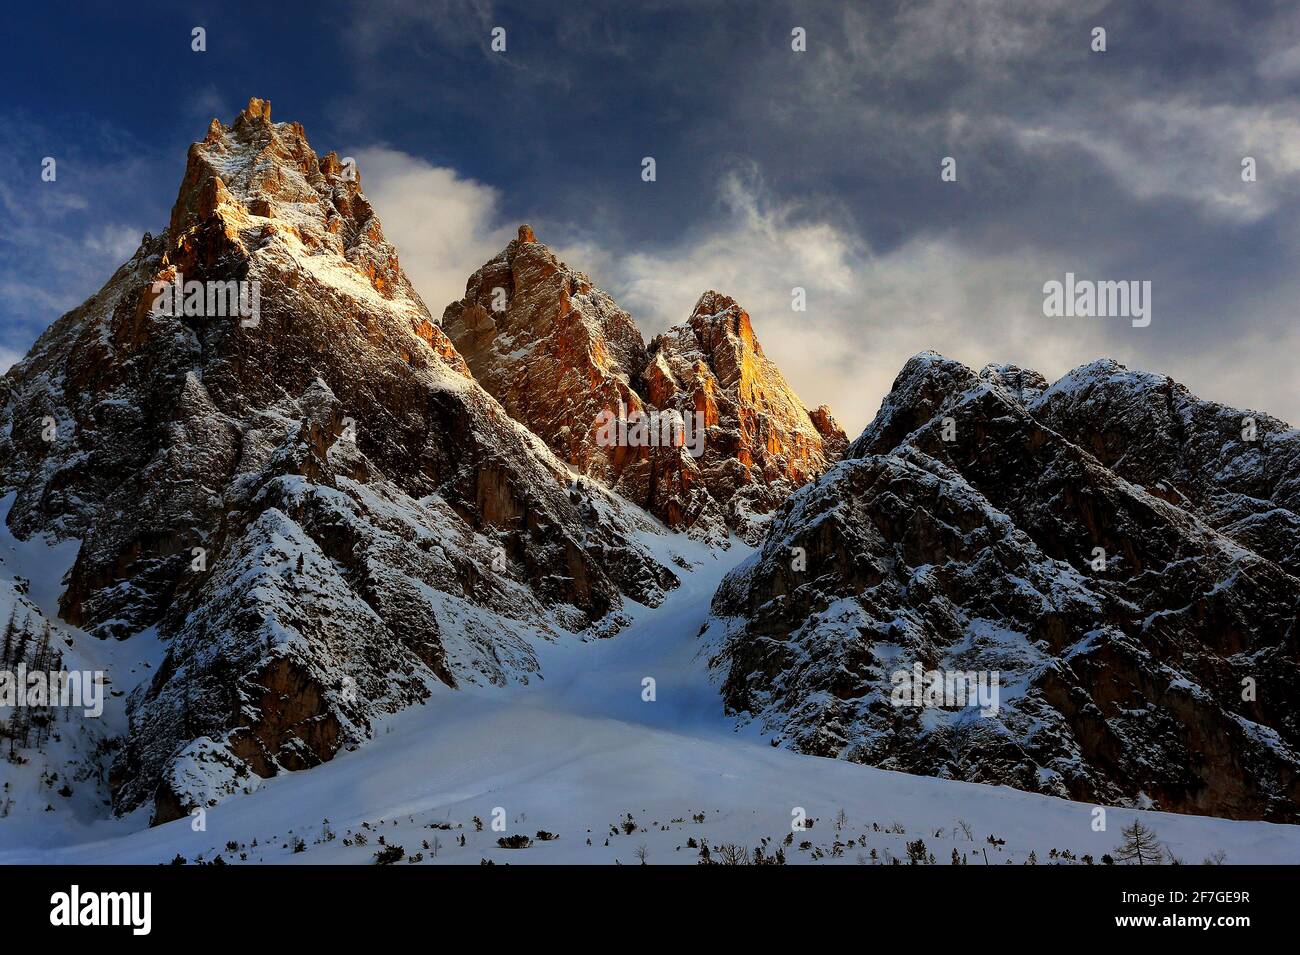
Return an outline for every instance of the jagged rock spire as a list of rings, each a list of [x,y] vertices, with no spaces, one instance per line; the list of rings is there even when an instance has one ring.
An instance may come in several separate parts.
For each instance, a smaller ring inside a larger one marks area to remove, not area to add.
[[[793,489],[822,471],[840,455],[847,441],[828,410],[811,416],[759,345],[746,312],[731,298],[715,291],[704,292],[688,320],[646,346],[634,320],[584,275],[564,264],[523,224],[516,240],[469,279],[465,297],[445,310],[443,326],[479,381],[512,413],[580,471],[603,481],[673,526],[688,528],[702,536],[724,539],[728,528],[752,541],[763,518]],[[704,430],[698,458],[685,447],[638,445],[632,441],[601,445],[600,424],[609,415],[653,418],[666,411],[701,421]]]

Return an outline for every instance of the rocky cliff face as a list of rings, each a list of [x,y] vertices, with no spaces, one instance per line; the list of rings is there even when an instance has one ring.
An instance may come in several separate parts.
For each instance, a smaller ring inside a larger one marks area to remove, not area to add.
[[[632,319],[582,273],[569,269],[523,225],[516,240],[469,279],[465,297],[444,310],[443,327],[479,382],[518,420],[526,424],[559,456],[673,526],[707,538],[725,540],[727,529],[754,543],[768,515],[794,489],[822,472],[841,455],[848,441],[826,407],[808,412],[759,345],[746,312],[731,299],[710,290],[701,297],[690,319],[647,345]],[[699,421],[704,432],[693,454],[689,434],[659,444],[602,441],[600,424],[611,416],[631,422],[643,415],[664,433],[662,414],[672,412],[686,425]]]
[[[732,299],[711,290],[700,297],[690,318],[650,343],[650,362],[642,374],[644,391],[652,406],[694,416],[706,426],[702,456],[683,462],[681,484],[684,518],[719,510],[725,523],[752,544],[759,539],[768,517],[794,490],[816,477],[840,457],[848,441],[825,405],[809,413],[774,364],[766,358],[751,326],[749,315]],[[700,488],[698,499],[691,499],[692,489]]]
[[[798,749],[912,772],[995,783],[1088,801],[1150,804],[1165,810],[1292,821],[1300,817],[1300,652],[1293,534],[1300,434],[1275,420],[1202,402],[1168,379],[1129,371],[1111,361],[1082,367],[1051,386],[1034,372],[1003,366],[976,372],[928,352],[908,362],[878,415],[837,466],[782,507],[761,549],[719,587],[707,633],[727,706]],[[935,697],[927,706],[900,705],[896,690],[917,663],[924,673],[999,673],[1000,699],[990,714]]]
[[[644,341],[632,318],[583,274],[569,269],[524,224],[505,250],[469,278],[465,297],[444,309],[443,327],[481,385],[495,397],[513,418],[524,423],[560,457],[584,473],[611,484],[643,457],[632,448],[600,447],[593,425],[603,410],[624,407],[632,414],[645,409],[631,384],[647,360]]]
[[[538,668],[528,640],[618,630],[624,596],[653,605],[676,580],[636,539],[654,525],[597,484],[577,485],[573,471],[484,391],[409,284],[355,176],[332,154],[317,156],[298,124],[271,122],[269,104],[254,99],[229,127],[216,121],[193,148],[168,228],[151,236],[96,296],[55,323],[5,379],[0,417],[0,493],[16,493],[8,524],[21,537],[43,531],[82,542],[62,600],[62,616],[99,637],[123,638],[156,626],[168,649],[161,669],[130,700],[131,730],[114,770],[115,805],[125,811],[154,799],[159,821],[251,785],[257,777],[315,764],[365,737],[373,718],[424,698],[428,684],[527,680]],[[159,307],[159,291],[180,280],[248,291],[249,314],[216,314],[205,292]]]
[[[1300,576],[1300,444],[1296,430],[1269,415],[1240,410],[1195,398],[1185,387],[1167,377],[1130,371],[1107,359],[1076,370],[1043,393],[1034,410],[1044,423],[1081,447],[1116,474],[1191,513],[1249,549],[1286,569],[1293,576]]]

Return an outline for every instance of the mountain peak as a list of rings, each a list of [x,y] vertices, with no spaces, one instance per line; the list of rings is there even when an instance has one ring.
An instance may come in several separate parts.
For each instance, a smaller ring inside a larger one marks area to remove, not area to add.
[[[194,280],[217,277],[207,273],[234,262],[255,263],[284,255],[299,260],[322,282],[351,289],[360,282],[383,299],[399,303],[422,329],[421,336],[446,356],[452,349],[435,340],[427,310],[400,268],[398,257],[363,191],[355,163],[341,161],[334,151],[321,156],[314,151],[300,123],[270,123],[270,103],[254,97],[229,126],[213,119],[203,140],[190,146],[185,172],[171,216],[163,264]]]
[[[600,480],[670,525],[710,539],[725,540],[728,529],[754,540],[760,523],[790,491],[835,461],[848,441],[827,410],[813,418],[759,346],[746,311],[732,298],[712,289],[700,296],[690,317],[647,346],[632,317],[586,277],[559,260],[524,224],[506,248],[469,278],[464,298],[447,306],[442,325],[476,378],[514,416],[578,471]],[[665,411],[702,429],[693,455],[683,443],[602,442],[601,423],[612,416],[630,424],[642,417],[654,422]]]
[[[477,384],[406,278],[348,164],[313,152],[300,124],[270,122],[269,105],[255,98],[230,126],[215,121],[192,147],[168,231],[144,244],[95,296],[54,323],[0,390],[0,487],[15,494],[5,520],[16,533],[80,540],[59,601],[62,618],[98,638],[127,639],[155,627],[168,656],[128,700],[129,731],[112,774],[115,807],[127,811],[153,799],[157,823],[234,794],[252,777],[306,768],[365,738],[375,718],[422,699],[435,679],[447,685],[527,682],[540,667],[531,643],[571,632],[613,633],[626,623],[622,598],[653,606],[676,580],[639,540],[655,524],[602,487],[573,488],[570,470]],[[519,278],[502,277],[511,293],[543,285],[578,312],[602,305],[538,243],[517,243]],[[215,287],[257,295],[252,315],[211,306]],[[153,290],[185,277],[186,309],[152,307]],[[600,344],[571,321],[572,346],[586,352]],[[46,417],[59,423],[57,441],[41,436]],[[489,303],[498,272],[484,279]],[[612,331],[605,355],[620,353]],[[190,311],[189,285],[202,289]]]
[[[656,338],[648,348],[653,361],[643,376],[648,395],[659,406],[702,416],[710,437],[697,464],[703,475],[697,481],[723,509],[728,526],[749,541],[756,540],[766,519],[793,489],[816,477],[838,459],[848,441],[827,409],[815,417],[807,410],[775,364],[767,358],[753,330],[749,314],[732,297],[710,289],[700,296],[689,318]]]
[[[256,123],[271,124],[271,104],[269,100],[265,100],[255,97],[250,97],[248,104],[240,113],[236,120],[236,125],[243,123]]]
[[[636,454],[613,453],[597,445],[591,424],[604,409],[642,409],[632,381],[646,363],[645,341],[632,318],[582,273],[572,269],[536,238],[532,227],[523,223],[507,246],[468,278],[465,295],[444,310],[442,326],[478,381],[493,395],[513,418],[528,427],[560,457],[581,472],[613,484],[621,470]]]
[[[712,289],[703,292],[699,297],[692,311],[692,317],[698,316],[703,317],[733,317],[735,312],[743,312],[736,300],[730,296]]]
[[[1049,387],[1039,373],[1010,364],[987,365],[979,374],[932,351],[909,359],[878,413],[832,473],[798,490],[775,519],[758,556],[734,571],[715,594],[710,639],[727,704],[800,750],[913,772],[1012,786],[1092,802],[1154,801],[1158,809],[1295,822],[1300,783],[1293,679],[1279,678],[1265,705],[1241,696],[1241,688],[1267,665],[1291,675],[1295,609],[1300,598],[1300,434],[1274,419],[1201,401],[1170,378],[1128,370],[1109,358],[1082,365]],[[1015,696],[974,721],[957,711],[901,712],[877,703],[890,694],[890,669],[859,664],[885,655],[899,667],[999,671]],[[790,568],[792,548],[807,554],[807,574]]]
[[[761,354],[762,350],[753,332],[750,317],[734,298],[714,290],[708,290],[699,297],[688,322],[703,346],[709,349],[715,348],[724,340],[724,336],[734,336],[746,345]]]

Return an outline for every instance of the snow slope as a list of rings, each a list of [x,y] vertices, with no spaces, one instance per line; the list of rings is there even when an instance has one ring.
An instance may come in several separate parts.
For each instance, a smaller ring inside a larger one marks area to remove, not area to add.
[[[77,556],[78,540],[51,541],[43,534],[22,542],[13,536],[5,521],[14,499],[13,493],[0,497],[0,627],[13,616],[19,622],[30,619],[37,629],[48,623],[64,669],[106,673],[102,716],[86,719],[80,709],[59,710],[50,736],[41,746],[20,749],[21,762],[0,758],[0,847],[20,842],[33,832],[43,840],[76,839],[88,825],[107,814],[109,803],[106,781],[112,750],[106,746],[107,741],[126,732],[125,696],[142,680],[149,678],[162,657],[162,649],[152,627],[128,641],[98,640],[58,619],[58,603],[65,576]],[[8,741],[0,743],[0,757],[8,757]],[[9,719],[10,711],[0,708],[0,722]]]
[[[279,863],[371,863],[382,844],[403,846],[405,865],[418,853],[421,863],[634,863],[642,845],[650,864],[698,862],[696,844],[760,846],[771,856],[790,830],[796,807],[817,821],[784,848],[787,862],[884,863],[906,856],[905,845],[920,837],[940,865],[950,863],[953,849],[970,864],[1024,863],[1031,851],[1045,864],[1055,849],[1099,859],[1119,843],[1121,826],[1140,815],[1176,856],[1192,864],[1221,848],[1230,862],[1300,863],[1300,827],[1111,809],[1105,832],[1093,832],[1093,806],[1011,790],[889,772],[772,748],[751,729],[737,733],[723,716],[696,638],[718,579],[749,552],[742,544],[717,552],[674,535],[645,539],[666,560],[678,553],[697,567],[659,609],[633,608],[634,624],[611,640],[539,644],[542,679],[528,686],[452,690],[436,685],[428,702],[385,719],[371,742],[319,767],[265,781],[256,792],[229,800],[208,811],[201,832],[186,818],[147,830],[143,814],[51,829],[34,820],[16,825],[0,820],[0,863],[160,863],[174,858]],[[517,833],[535,840],[525,849],[499,848],[496,840]],[[642,701],[643,678],[656,679],[656,701]],[[499,808],[505,831],[492,831],[493,812]],[[834,821],[841,808],[848,819],[839,833]],[[559,836],[550,842],[536,839],[539,829]],[[971,825],[973,841],[957,825],[958,819]]]

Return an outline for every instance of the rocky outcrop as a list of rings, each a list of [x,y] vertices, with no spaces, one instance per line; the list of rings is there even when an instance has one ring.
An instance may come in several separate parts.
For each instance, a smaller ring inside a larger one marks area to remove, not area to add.
[[[810,415],[774,364],[766,358],[751,326],[749,315],[731,298],[711,290],[700,297],[689,320],[650,342],[650,363],[642,375],[646,395],[655,407],[694,417],[706,427],[701,456],[681,461],[674,503],[678,503],[687,524],[716,508],[728,527],[752,543],[759,539],[768,516],[796,489],[823,472],[841,455],[848,441],[825,406]]]
[[[469,278],[465,297],[444,309],[443,327],[478,381],[516,419],[532,429],[557,455],[585,474],[611,484],[639,458],[634,449],[605,448],[598,445],[593,424],[603,410],[624,407],[630,414],[644,409],[631,384],[647,360],[644,339],[632,319],[582,273],[573,271],[536,239],[530,226],[522,225],[515,240]]]
[[[470,278],[464,298],[446,308],[442,325],[476,378],[513,415],[579,471],[602,482],[673,527],[724,543],[729,530],[754,543],[765,520],[790,491],[825,470],[848,446],[844,433],[825,406],[810,414],[762,351],[743,308],[717,291],[703,294],[689,320],[646,345],[633,320],[582,273],[573,271],[521,225],[517,239]],[[664,441],[602,440],[601,425],[612,418],[618,421],[647,420]],[[702,430],[698,444],[689,429],[698,421]],[[678,433],[665,421],[681,422]]]
[[[1130,371],[1108,359],[1075,370],[1041,395],[1033,404],[1034,413],[1047,425],[1081,447],[1121,477],[1193,513],[1249,549],[1279,564],[1294,576],[1300,576],[1300,431],[1266,414],[1236,409],[1199,399],[1169,377]]]
[[[1300,816],[1300,648],[1296,622],[1300,591],[1283,534],[1263,532],[1291,521],[1292,465],[1300,436],[1279,421],[1202,403],[1172,382],[1102,361],[1076,370],[1052,386],[1032,372],[1001,365],[976,372],[928,352],[909,361],[879,413],[836,468],[795,494],[780,511],[761,550],[728,577],[716,594],[706,634],[727,707],[797,749],[911,772],[993,783],[1089,801],[1151,805],[1165,810],[1294,822]],[[991,713],[950,698],[915,707],[895,693],[918,663],[923,674],[998,673],[999,698]],[[1243,445],[1241,420],[1253,416],[1258,431]]]
[[[269,104],[254,99],[229,127],[216,121],[193,147],[171,219],[163,234],[150,236],[98,294],[54,324],[6,378],[0,422],[0,492],[16,494],[7,522],[20,537],[42,532],[82,541],[62,599],[62,616],[98,636],[122,638],[156,626],[168,650],[162,668],[130,698],[131,729],[112,775],[116,807],[126,811],[154,799],[156,821],[246,787],[255,778],[315,764],[365,737],[374,719],[425,697],[429,684],[525,682],[538,672],[531,643],[572,633],[607,634],[620,628],[625,597],[653,606],[676,580],[637,540],[655,524],[597,484],[584,483],[481,387],[410,285],[351,167],[312,151],[299,124],[271,122]],[[200,283],[198,297],[166,295],[180,281]]]

